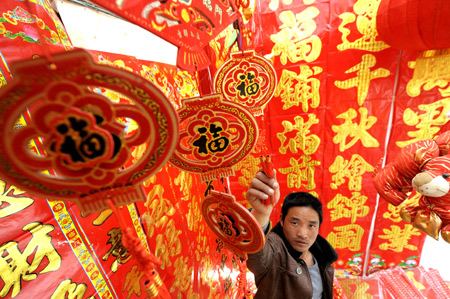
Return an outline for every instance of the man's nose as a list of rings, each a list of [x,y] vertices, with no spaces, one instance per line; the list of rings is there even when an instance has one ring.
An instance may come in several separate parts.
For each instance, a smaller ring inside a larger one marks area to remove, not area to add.
[[[301,237],[305,237],[307,232],[306,227],[302,226],[301,226],[297,228],[297,236]]]

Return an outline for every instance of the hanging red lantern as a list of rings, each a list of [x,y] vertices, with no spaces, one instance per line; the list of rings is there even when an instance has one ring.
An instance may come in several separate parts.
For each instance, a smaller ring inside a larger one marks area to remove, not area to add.
[[[161,91],[149,81],[134,73],[108,66],[95,64],[89,53],[82,49],[53,56],[51,64],[44,58],[19,62],[12,65],[11,71],[15,79],[0,90],[0,166],[0,175],[18,187],[38,196],[52,199],[76,201],[84,215],[108,208],[105,198],[110,198],[115,205],[128,204],[137,200],[145,200],[139,184],[148,177],[154,174],[166,163],[174,149],[177,141],[178,123],[176,111]],[[124,95],[133,103],[113,103],[102,95],[91,91],[92,85],[109,89]],[[146,153],[130,167],[126,166],[133,146],[147,145]],[[118,120],[125,117],[134,120],[139,128],[134,133],[125,136],[124,127]],[[34,139],[42,140],[45,153],[36,156],[27,145]],[[26,109],[30,109],[31,121],[24,127],[18,128],[14,125]]]
[[[182,170],[199,174],[202,182],[234,175],[233,165],[245,158],[253,149],[258,138],[258,127],[255,119],[249,111],[237,103],[222,100],[221,94],[214,94],[208,96],[183,100],[181,108],[178,112],[180,125],[179,142],[169,162],[174,166]]]
[[[450,48],[450,1],[446,0],[381,0],[378,10],[376,20],[377,30],[379,35],[382,40],[392,47],[404,50],[416,50],[420,51]]]

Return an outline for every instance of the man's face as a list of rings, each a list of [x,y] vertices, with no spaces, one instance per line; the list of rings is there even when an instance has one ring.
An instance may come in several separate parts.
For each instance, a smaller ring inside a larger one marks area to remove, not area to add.
[[[300,252],[304,252],[308,251],[316,239],[319,231],[319,216],[317,212],[310,207],[301,207],[297,206],[289,209],[284,221],[280,221],[281,225],[282,225],[284,234],[287,240],[291,245],[294,249]]]

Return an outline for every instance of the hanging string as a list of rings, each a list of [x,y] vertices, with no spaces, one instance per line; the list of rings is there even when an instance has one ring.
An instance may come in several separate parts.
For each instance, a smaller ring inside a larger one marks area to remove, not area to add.
[[[107,202],[117,219],[121,228],[123,233],[122,238],[122,243],[124,247],[128,249],[131,254],[137,261],[145,277],[145,290],[149,298],[170,299],[171,297],[169,292],[155,268],[155,265],[161,265],[160,259],[148,252],[146,252],[139,239],[135,234],[133,228],[126,225],[124,219],[118,212],[111,199],[106,199]]]
[[[199,97],[201,98],[203,97],[201,83],[200,85],[200,80],[199,76],[198,67],[196,62],[194,62],[195,68],[195,75],[196,79],[197,87],[199,93]]]
[[[50,50],[48,46],[48,43],[45,42],[45,39],[39,27],[36,22],[35,22],[38,34],[39,34],[39,38],[41,47],[43,51],[43,54],[47,61],[48,61],[48,65],[49,69],[55,70],[56,69],[56,65],[53,60]],[[31,4],[31,0],[26,0],[25,3],[27,9],[31,16],[32,14],[33,16],[33,10]],[[36,13],[34,14],[37,18],[38,13],[36,8]],[[35,5],[39,5],[37,4],[35,3]]]

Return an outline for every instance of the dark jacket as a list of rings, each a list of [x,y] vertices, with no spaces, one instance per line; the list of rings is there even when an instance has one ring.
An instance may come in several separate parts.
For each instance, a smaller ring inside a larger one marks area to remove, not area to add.
[[[252,254],[248,254],[247,267],[255,276],[255,280],[258,291],[253,299],[307,299],[312,298],[313,291],[307,265],[304,261],[299,258],[293,258],[301,255],[288,242],[285,238],[280,224],[278,223],[270,233],[266,237],[266,242],[264,248],[259,252]],[[318,263],[323,283],[323,299],[329,299],[333,298],[333,286],[334,268],[330,265],[337,260],[337,253],[329,243],[322,237],[318,235],[315,243],[311,246],[310,250]]]

